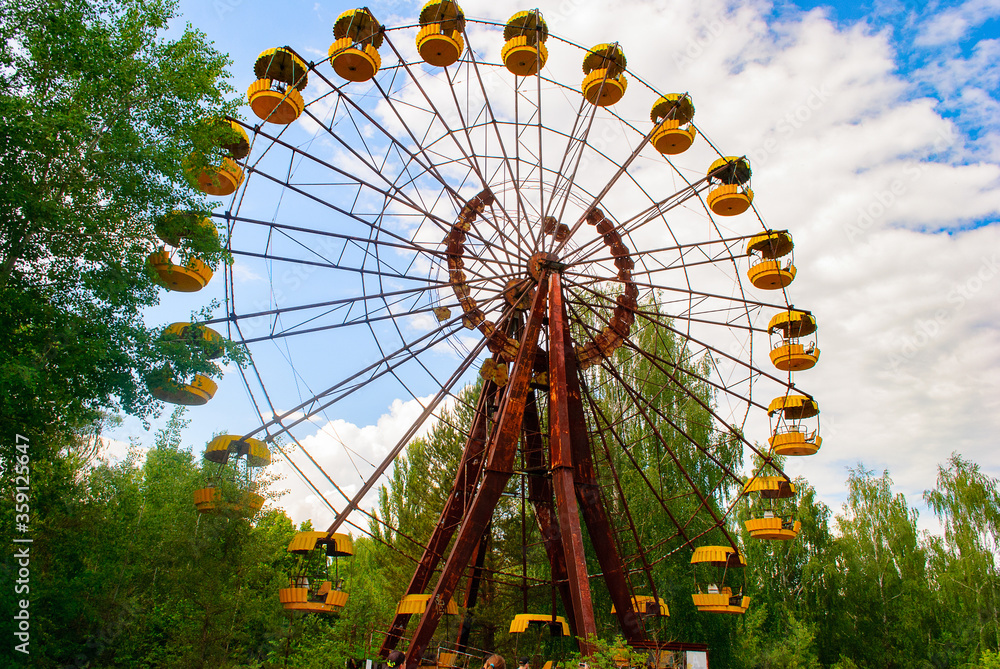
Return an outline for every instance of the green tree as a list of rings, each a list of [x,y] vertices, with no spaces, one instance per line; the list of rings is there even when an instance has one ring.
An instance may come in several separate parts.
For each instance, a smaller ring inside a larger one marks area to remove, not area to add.
[[[738,654],[746,666],[809,666],[818,661],[819,648],[831,613],[838,610],[836,597],[825,596],[830,586],[836,587],[836,570],[831,567],[831,551],[834,539],[829,529],[830,509],[816,498],[816,490],[802,478],[795,480],[796,496],[789,500],[781,515],[790,515],[801,524],[800,533],[791,541],[774,541],[751,538],[745,528],[741,528],[748,566],[748,584],[752,610],[747,613],[748,624],[739,629],[739,636],[753,639],[742,642],[748,650]],[[739,515],[741,521],[752,517],[752,503],[742,503]]]
[[[87,461],[75,454],[39,462],[33,473],[39,511],[33,517],[31,600],[32,621],[30,662],[35,666],[164,667],[250,666],[267,658],[287,625],[276,593],[286,585],[291,560],[285,550],[295,531],[290,520],[280,511],[264,510],[254,521],[228,514],[199,514],[193,506],[193,493],[210,475],[181,444],[183,417],[179,410],[156,436],[156,446],[144,452],[137,448],[122,462]],[[10,621],[9,598],[2,599],[3,614]],[[265,481],[261,493],[273,498]]]
[[[836,619],[837,625],[825,627],[822,643],[831,659],[843,654],[865,667],[917,667],[928,657],[928,639],[932,633],[931,624],[932,595],[927,580],[927,554],[916,526],[917,511],[910,507],[903,495],[891,493],[892,481],[887,471],[880,476],[861,467],[851,470],[848,482],[848,497],[842,512],[836,518],[840,535],[835,543],[831,568],[836,570],[825,583],[824,593]]]
[[[622,551],[632,555],[649,550],[657,563],[652,570],[652,584],[640,575],[632,580],[637,593],[652,594],[652,588],[667,602],[672,616],[655,632],[661,640],[709,643],[712,666],[738,666],[735,632],[740,617],[697,612],[692,600],[697,573],[689,563],[692,549],[683,545],[696,536],[695,546],[728,544],[717,522],[741,488],[728,472],[740,472],[743,465],[743,444],[711,413],[716,409],[715,390],[706,380],[711,376],[710,358],[697,356],[673,328],[673,322],[662,314],[667,311],[654,299],[639,305],[644,316],[637,319],[627,344],[616,351],[612,364],[587,374],[588,394],[601,417],[599,436],[594,439],[595,458],[606,459],[618,474],[620,490],[610,475],[610,467],[601,465],[603,489],[606,493]],[[618,629],[610,614],[611,600],[602,587],[595,594],[595,606],[609,634]],[[729,570],[725,583],[737,591],[743,586],[744,570]],[[627,506],[639,538],[634,537],[625,513]],[[730,520],[722,520],[722,527],[737,535]],[[612,438],[604,427],[612,426],[620,438]],[[596,315],[599,323],[609,316]],[[679,533],[678,522],[686,528]]]
[[[191,188],[184,161],[211,159],[221,131],[201,121],[233,111],[225,96],[232,90],[225,82],[228,58],[214,50],[202,34],[188,27],[174,40],[160,36],[177,12],[174,0],[28,0],[0,4],[0,182],[0,369],[0,423],[33,436],[36,461],[46,445],[57,451],[60,441],[42,438],[59,432],[64,442],[108,408],[144,416],[155,407],[144,383],[144,374],[167,361],[178,346],[159,342],[156,330],[143,324],[142,309],[157,302],[159,290],[144,262],[154,248],[153,219],[176,208],[206,210],[208,204]],[[216,370],[201,354],[178,362],[177,373]],[[203,257],[214,264],[222,257],[217,248]]]
[[[980,660],[980,664],[983,669],[1000,669],[1000,652],[992,652],[987,650],[983,652]]]
[[[762,654],[758,666],[768,669],[821,669],[816,652],[815,644],[816,626],[808,625],[798,620],[794,617],[789,617],[782,635],[773,641]]]
[[[944,537],[933,537],[930,544],[930,569],[939,599],[939,620],[943,629],[937,652],[947,657],[957,655],[961,661],[972,661],[988,651],[995,651],[1000,641],[1000,577],[995,556],[1000,549],[1000,481],[981,472],[980,466],[953,453],[946,466],[939,466],[936,488],[926,491],[924,497],[929,507],[938,517],[944,529]]]

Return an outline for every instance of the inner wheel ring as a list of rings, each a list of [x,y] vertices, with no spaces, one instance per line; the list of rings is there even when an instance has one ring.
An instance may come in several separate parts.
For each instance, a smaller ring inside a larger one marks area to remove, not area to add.
[[[637,305],[638,290],[631,273],[635,265],[627,246],[611,220],[607,218],[601,209],[592,207],[586,215],[586,222],[595,227],[612,256],[618,272],[615,278],[623,287],[622,292],[617,296],[612,318],[595,337],[583,344],[574,346],[580,369],[585,369],[612,355],[624,342],[634,324]],[[487,339],[487,348],[506,362],[512,362],[518,354],[519,343],[487,318],[472,295],[465,271],[465,242],[475,220],[496,198],[490,189],[485,189],[466,201],[446,237],[448,270],[450,285],[463,311],[462,320],[466,328],[479,330]],[[524,310],[533,290],[528,288],[526,279],[510,279],[504,290],[505,301],[515,310]],[[527,262],[528,274],[536,283],[543,265],[558,265],[557,259],[547,253],[535,253]],[[558,236],[562,227],[544,220],[544,233]]]

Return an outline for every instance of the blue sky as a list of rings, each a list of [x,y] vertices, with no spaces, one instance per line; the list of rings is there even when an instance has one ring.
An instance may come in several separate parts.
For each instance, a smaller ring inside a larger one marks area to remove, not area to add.
[[[628,51],[630,69],[666,88],[690,91],[710,139],[755,160],[755,203],[770,227],[794,230],[799,276],[793,286],[795,304],[812,309],[820,322],[824,358],[808,380],[823,409],[825,445],[819,455],[794,461],[788,471],[808,477],[828,504],[839,506],[848,467],[858,464],[892,471],[898,488],[918,505],[921,492],[934,484],[935,467],[956,450],[981,463],[992,475],[1000,475],[995,435],[1000,431],[1000,336],[996,305],[1000,302],[1000,225],[1000,2],[987,0],[938,3],[810,3],[626,1],[613,6],[593,0],[563,0],[540,3],[554,33],[586,44],[619,39]],[[288,44],[309,57],[322,58],[332,38],[331,23],[348,6],[311,0],[276,4],[259,0],[185,0],[179,4],[184,18],[232,56],[233,85],[241,94],[252,80],[252,61],[266,48]],[[352,467],[337,442],[348,442],[375,461],[420,411],[412,396],[377,395],[328,414],[306,438],[327,467]],[[238,374],[230,370],[211,405],[191,410],[190,440],[197,444],[256,420]],[[269,362],[279,370],[289,357],[321,379],[344,374],[323,344],[289,341]],[[221,276],[204,293],[168,296],[149,316],[151,322],[169,322],[223,295]],[[287,470],[289,493],[282,503],[296,519],[312,517],[322,525],[330,515]],[[368,5],[388,25],[412,21],[420,4],[395,0]],[[518,7],[466,1],[467,15],[502,21]],[[250,301],[269,301],[250,265],[240,265]],[[130,421],[116,437],[151,441],[139,423]],[[281,196],[261,187],[257,193],[265,210]],[[415,392],[423,397],[434,385],[425,378]],[[288,399],[309,394],[301,387],[289,391]],[[292,131],[309,142],[307,127]],[[449,362],[443,353],[437,362],[443,370]]]

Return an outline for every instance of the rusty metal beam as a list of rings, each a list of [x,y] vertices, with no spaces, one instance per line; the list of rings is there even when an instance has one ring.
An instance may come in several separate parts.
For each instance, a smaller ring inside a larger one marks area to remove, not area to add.
[[[469,576],[465,592],[464,606],[465,611],[455,649],[459,653],[465,652],[467,647],[473,620],[473,615],[472,611],[476,606],[478,599],[479,588],[482,581],[486,555],[488,551],[490,540],[490,527],[488,526],[480,541],[476,554],[475,564]]]
[[[593,462],[593,457],[581,395],[581,389],[570,331],[567,325],[563,333],[563,348],[570,353],[566,355],[567,383],[567,397],[573,454],[572,458],[577,500],[603,574],[603,578],[610,594],[622,632],[629,643],[645,641],[645,630],[632,606],[631,589],[617,547],[616,535],[610,523],[601,493]]]
[[[553,329],[557,299],[551,298],[550,306],[550,359],[561,353],[562,364],[565,368],[565,396],[576,498],[579,510],[587,526],[589,536],[602,570],[602,575],[614,605],[619,624],[627,641],[638,642],[645,639],[645,630],[632,606],[630,586],[617,547],[617,541],[600,493],[600,487],[594,468],[592,452],[581,395],[581,387],[565,305],[560,302],[558,306],[562,311],[558,331]]]
[[[559,275],[554,273],[549,282],[549,420],[552,478],[572,603],[573,614],[576,621],[575,633],[580,639],[580,652],[589,656],[595,651],[590,640],[596,637],[597,632],[586,564],[586,558],[576,494],[575,475],[573,460],[573,429],[569,398],[570,386],[568,359],[574,356]]]
[[[434,570],[438,565],[468,506],[483,467],[485,447],[488,435],[488,411],[497,392],[497,386],[491,381],[486,381],[479,396],[472,423],[452,489],[443,510],[408,586],[405,594],[422,594],[427,587]],[[411,614],[396,614],[381,648],[380,655],[385,658],[397,645],[410,619]]]
[[[445,606],[455,593],[459,581],[493,515],[497,503],[511,475],[522,425],[528,389],[542,322],[544,318],[549,278],[546,270],[539,276],[539,286],[525,325],[524,331],[496,423],[486,449],[485,474],[461,525],[450,554],[444,565],[440,577],[431,594],[431,599],[416,628],[406,655],[406,666],[410,669],[418,669],[421,658],[444,612]]]
[[[545,454],[535,393],[530,392],[525,408],[523,448],[528,479],[529,499],[533,507],[551,569],[551,579],[555,583],[564,606],[571,631],[576,636],[576,619],[574,614],[557,512],[554,505],[552,483],[548,475],[548,464]]]

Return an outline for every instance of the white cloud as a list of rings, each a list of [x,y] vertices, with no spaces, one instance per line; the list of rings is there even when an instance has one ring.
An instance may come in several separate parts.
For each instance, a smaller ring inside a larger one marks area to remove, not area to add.
[[[102,436],[100,437],[101,447],[99,457],[108,461],[113,464],[124,461],[128,455],[134,451],[139,456],[140,460],[143,459],[148,448],[135,443],[114,438]]]
[[[1000,159],[1000,103],[996,96],[1000,82],[1000,39],[986,39],[978,42],[972,47],[970,56],[965,57],[957,46],[951,45],[942,47],[929,58],[930,63],[914,73],[914,78],[932,89],[940,100],[940,108],[953,116],[962,128],[973,133],[976,139],[964,146],[964,153],[971,159],[987,159],[995,162]]]
[[[345,419],[334,419],[298,438],[301,449],[289,442],[283,447],[291,459],[320,491],[325,499],[339,511],[347,505],[345,499],[302,450],[307,451],[348,497],[353,497],[361,488],[364,482],[414,423],[433,398],[429,396],[415,400],[404,401],[396,399],[374,425],[359,426]],[[285,477],[276,487],[290,490],[276,503],[297,523],[310,519],[314,527],[325,528],[334,520],[334,514],[327,505],[288,463],[285,459],[278,456],[270,470]],[[361,504],[362,508],[370,510],[377,500],[377,485]],[[367,530],[369,520],[362,514],[355,512],[349,519]],[[434,423],[431,417],[414,436],[423,436]],[[391,466],[386,473],[391,476]]]
[[[1000,82],[1000,67],[997,62],[1000,58],[1000,40],[990,39],[977,42],[969,58],[957,57],[933,63],[915,74],[919,77],[931,81],[943,94],[950,95],[969,85],[974,85],[978,88],[990,90],[995,88]]]
[[[230,268],[233,274],[233,281],[236,283],[245,283],[262,281],[265,279],[255,272],[248,264],[237,259]]]
[[[959,6],[948,9],[932,17],[920,30],[916,42],[920,46],[937,46],[954,43],[965,37],[968,32],[989,20],[1000,15],[1000,3],[996,0],[968,0]]]
[[[308,47],[304,49],[304,52],[315,56],[317,60],[325,60],[328,56],[328,52],[318,48]]]

